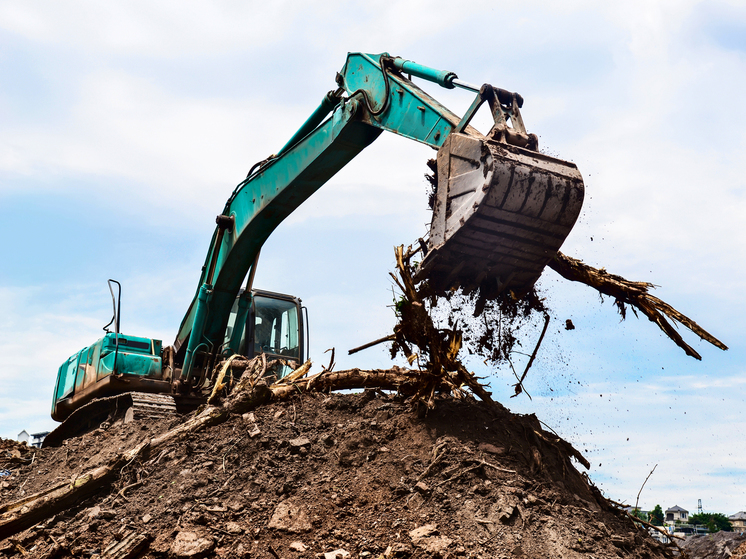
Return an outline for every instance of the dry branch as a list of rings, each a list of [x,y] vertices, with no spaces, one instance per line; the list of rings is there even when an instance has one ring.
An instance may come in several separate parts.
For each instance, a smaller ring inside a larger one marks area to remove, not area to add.
[[[388,335],[368,343],[362,345],[352,349],[348,350],[348,355],[351,355],[360,351],[367,349],[376,345],[390,341],[395,341],[395,335],[393,334]]]
[[[639,491],[638,492],[634,510],[639,510],[639,497],[645,485],[654,472],[657,467],[658,464],[656,464],[644,481]]]
[[[648,290],[655,287],[652,283],[630,281],[620,276],[608,273],[603,269],[593,268],[576,259],[558,252],[554,259],[547,265],[566,279],[588,285],[601,293],[615,298],[615,302],[623,318],[627,317],[625,305],[629,305],[639,310],[653,322],[688,355],[701,360],[699,353],[686,343],[676,329],[666,318],[683,325],[704,340],[723,350],[728,350],[727,346],[710,334],[696,323],[663,301],[651,295]]]
[[[535,359],[540,346],[546,333],[550,319],[550,315],[545,312],[544,314],[545,322],[541,334],[522,375],[518,381],[514,386],[514,393],[511,397],[515,397],[524,392],[531,398],[530,396],[523,386],[523,382],[526,378],[527,374]]]

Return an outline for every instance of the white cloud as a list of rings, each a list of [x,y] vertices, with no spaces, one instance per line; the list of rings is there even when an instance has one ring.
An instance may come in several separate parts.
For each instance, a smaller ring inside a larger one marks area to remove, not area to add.
[[[164,57],[221,53],[237,48],[251,48],[283,40],[290,29],[266,24],[294,14],[293,3],[284,1],[268,2],[220,2],[208,3],[191,1],[163,3],[137,2],[104,4],[82,0],[64,5],[4,2],[0,6],[0,20],[4,29],[43,44],[73,46],[116,54]]]
[[[4,124],[0,142],[0,196],[33,202],[52,192],[61,200],[60,214],[78,215],[77,200],[89,197],[114,222],[125,220],[146,239],[154,224],[168,224],[182,242],[161,249],[166,263],[154,262],[116,238],[112,250],[122,250],[126,328],[169,341],[193,292],[215,214],[252,163],[281,147],[330,88],[347,50],[383,51],[455,71],[467,81],[487,81],[525,94],[525,122],[551,152],[576,162],[586,178],[588,197],[582,218],[567,242],[566,252],[625,275],[664,285],[659,294],[734,346],[726,355],[705,348],[705,364],[689,362],[645,319],[619,324],[610,303],[599,306],[595,295],[547,275],[544,281],[559,317],[572,317],[579,330],[547,338],[533,371],[534,402],[509,400],[517,410],[533,411],[604,465],[593,473],[611,495],[630,500],[655,462],[662,463],[643,494],[645,503],[691,507],[694,497],[730,508],[741,493],[723,470],[745,458],[729,439],[722,425],[742,426],[744,320],[741,316],[744,246],[746,114],[742,101],[746,60],[738,44],[719,29],[746,21],[738,1],[720,5],[691,1],[635,2],[617,6],[583,0],[563,3],[532,1],[504,6],[483,0],[455,13],[450,3],[239,3],[105,4],[74,2],[66,5],[0,2],[0,27],[7,42],[20,47],[3,54],[12,70],[0,88]],[[297,293],[310,306],[314,355],[334,345],[339,352],[384,334],[391,321],[387,273],[391,245],[420,236],[428,219],[422,178],[429,149],[404,140],[383,137],[294,213],[265,247],[257,286]],[[29,285],[6,270],[0,292],[0,352],[5,358],[0,377],[14,391],[0,403],[3,437],[48,420],[47,389],[62,358],[96,339],[110,311],[106,284]],[[44,254],[44,238],[58,234],[59,222],[35,223],[26,257]],[[446,104],[462,112],[471,101],[468,95],[430,88]],[[380,349],[343,364],[385,363],[385,350]],[[508,399],[511,379],[504,375],[493,379],[497,396]],[[65,247],[70,263],[86,257],[73,247]],[[712,423],[694,417],[698,407],[711,416]],[[113,208],[95,200],[115,197]]]

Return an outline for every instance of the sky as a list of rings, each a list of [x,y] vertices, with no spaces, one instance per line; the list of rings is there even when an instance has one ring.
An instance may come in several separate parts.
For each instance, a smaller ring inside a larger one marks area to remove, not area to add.
[[[99,338],[112,313],[107,278],[122,282],[122,332],[172,341],[196,287],[217,214],[252,164],[279,150],[330,89],[348,51],[385,52],[456,73],[464,81],[518,91],[524,98],[523,119],[547,153],[576,163],[585,179],[586,197],[580,219],[561,249],[567,254],[626,277],[656,284],[655,294],[698,322],[731,348],[725,353],[683,333],[704,359],[690,359],[644,318],[621,321],[610,301],[547,270],[538,284],[554,318],[525,384],[530,395],[511,399],[513,379],[508,370],[492,370],[475,360],[468,365],[488,382],[495,398],[517,413],[532,413],[583,452],[593,464],[589,476],[609,498],[633,504],[647,475],[656,468],[639,496],[642,509],[679,505],[695,513],[700,498],[705,512],[746,511],[746,320],[744,314],[746,183],[746,5],[737,1],[523,2],[387,2],[16,2],[0,1],[0,437],[53,429],[49,411],[57,369],[67,357]],[[311,354],[317,371],[335,346],[338,367],[387,368],[392,364],[384,345],[347,357],[347,350],[387,334],[394,324],[392,287],[393,247],[425,235],[429,222],[424,175],[431,148],[385,133],[282,224],[263,247],[254,287],[298,295],[309,309]],[[462,115],[472,100],[471,94],[420,84],[443,104]],[[523,329],[523,350],[530,353],[541,330],[538,324]],[[569,317],[577,329],[562,328]],[[475,121],[485,131],[486,115]]]

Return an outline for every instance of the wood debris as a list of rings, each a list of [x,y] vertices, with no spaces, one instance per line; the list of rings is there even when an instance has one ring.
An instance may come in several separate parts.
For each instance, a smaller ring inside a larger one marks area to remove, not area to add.
[[[691,319],[681,313],[667,303],[648,293],[656,285],[646,282],[630,281],[618,275],[608,273],[605,269],[598,269],[585,264],[579,260],[558,252],[555,258],[547,265],[566,279],[586,284],[604,295],[614,297],[616,305],[623,319],[626,318],[626,305],[630,305],[635,313],[636,308],[657,325],[664,333],[690,356],[701,361],[701,355],[685,342],[672,323],[680,323],[704,340],[723,350],[728,350],[727,346],[709,333]]]

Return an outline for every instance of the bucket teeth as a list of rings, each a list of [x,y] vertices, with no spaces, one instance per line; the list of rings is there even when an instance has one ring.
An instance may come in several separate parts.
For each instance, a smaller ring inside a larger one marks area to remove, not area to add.
[[[437,186],[427,254],[421,265],[418,279],[428,279],[436,288],[445,289],[460,286],[468,291],[478,287],[487,287],[500,291],[507,288],[520,292],[530,289],[559,249],[578,218],[584,197],[584,181],[575,165],[537,152],[464,134],[452,133],[439,150],[437,161]]]

